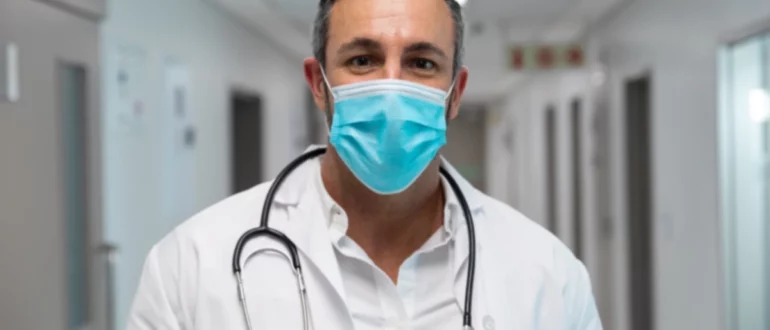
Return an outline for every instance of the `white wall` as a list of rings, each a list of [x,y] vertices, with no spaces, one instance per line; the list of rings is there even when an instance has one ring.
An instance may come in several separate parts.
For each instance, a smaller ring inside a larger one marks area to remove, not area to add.
[[[573,181],[571,132],[572,128],[571,102],[578,98],[582,103],[581,123],[582,137],[582,210],[583,226],[582,259],[592,276],[596,298],[605,323],[611,322],[613,316],[611,294],[615,290],[607,285],[613,280],[605,269],[610,261],[602,254],[607,251],[608,238],[602,234],[599,215],[596,206],[596,152],[594,123],[594,96],[597,81],[593,79],[592,68],[582,70],[558,72],[546,74],[533,75],[519,84],[511,94],[495,103],[492,108],[503,111],[502,120],[490,124],[489,139],[490,157],[496,156],[497,160],[490,162],[488,172],[494,173],[496,182],[493,196],[509,203],[536,222],[547,227],[545,124],[545,110],[552,105],[556,111],[556,144],[558,216],[558,235],[564,243],[575,250],[572,185]],[[512,151],[505,152],[504,142],[497,140],[503,138],[506,129],[511,130],[509,136]]]
[[[717,54],[726,37],[770,18],[770,2],[758,0],[720,1],[670,0],[631,1],[612,19],[595,28],[588,39],[593,61],[607,69],[606,83],[609,112],[609,166],[611,189],[608,198],[612,208],[609,226],[605,226],[597,206],[598,180],[592,159],[598,152],[592,126],[595,98],[601,93],[592,68],[582,75],[560,74],[540,75],[516,86],[497,106],[510,112],[507,125],[515,130],[513,158],[491,164],[490,174],[509,164],[508,188],[495,190],[528,216],[541,223],[545,221],[545,181],[543,111],[549,102],[555,103],[559,112],[559,183],[560,237],[571,246],[570,192],[568,102],[576,93],[587,95],[584,118],[585,219],[586,263],[592,275],[594,289],[606,329],[629,329],[627,251],[625,190],[624,109],[623,87],[626,79],[648,72],[652,77],[652,130],[653,220],[655,323],[657,329],[725,329],[725,305],[720,240],[717,109],[718,99]],[[490,148],[499,149],[491,140]]]
[[[184,65],[189,72],[191,84],[190,104],[198,134],[198,142],[193,153],[195,173],[195,194],[191,195],[196,209],[201,209],[227,196],[229,192],[229,88],[236,86],[259,92],[263,97],[265,169],[268,177],[275,175],[291,158],[303,150],[295,142],[295,135],[305,128],[302,118],[305,109],[301,61],[276,51],[269,42],[227,17],[203,1],[177,0],[114,0],[109,3],[108,16],[102,30],[105,93],[104,104],[105,218],[107,239],[119,246],[116,286],[117,328],[123,328],[145,256],[151,246],[183,219],[163,218],[164,139],[168,129],[164,124],[164,62],[171,57]],[[116,114],[121,110],[116,77],[116,48],[128,46],[134,51],[145,55],[144,65],[137,65],[135,71],[145,73],[140,86],[134,89],[146,103],[144,115],[139,120],[121,121]]]
[[[725,329],[719,219],[717,101],[717,55],[724,38],[761,20],[770,18],[770,2],[759,0],[723,1],[667,0],[632,1],[610,21],[597,28],[590,37],[590,49],[596,49],[595,55],[601,54],[609,74],[609,88],[612,201],[612,230],[609,243],[614,260],[599,260],[604,240],[595,207],[595,187],[588,187],[586,192],[586,232],[588,263],[601,307],[607,329],[629,329],[626,259],[627,244],[625,202],[622,197],[625,192],[623,110],[623,87],[626,79],[647,72],[652,74],[653,173],[655,322],[657,329]],[[560,223],[568,234],[571,219],[565,216],[571,202],[568,156],[565,135],[569,134],[566,112],[570,95],[582,90],[588,95],[594,95],[589,79],[561,76],[542,76],[516,88],[504,102],[512,113],[517,130],[515,145],[523,152],[514,158],[518,181],[514,189],[529,193],[517,193],[516,205],[531,218],[542,221],[545,215],[543,133],[542,110],[549,101],[559,104],[559,158]],[[592,155],[594,144],[589,124],[584,122],[586,153]],[[612,262],[613,273],[607,275],[602,264]],[[592,170],[585,173],[587,185],[594,181]],[[569,246],[571,236],[561,236]],[[584,159],[584,164],[590,164],[591,159]],[[593,110],[589,102],[585,110]],[[611,281],[602,280],[611,275]]]
[[[610,76],[612,122],[614,126],[613,155],[622,157],[623,133],[623,100],[622,89],[625,79],[648,71],[652,78],[653,179],[654,229],[655,309],[657,329],[724,329],[723,285],[720,270],[721,260],[718,177],[717,82],[717,54],[723,38],[749,26],[761,19],[770,18],[770,2],[763,0],[736,0],[732,1],[704,0],[650,0],[633,2],[592,36],[593,43],[606,55]],[[624,233],[626,220],[624,203],[620,200],[614,207],[618,252],[626,249]],[[624,191],[623,159],[615,157],[613,183],[615,193]],[[618,269],[617,303],[626,303],[627,274]],[[611,328],[624,329],[628,326],[628,311],[621,308],[617,324]],[[623,266],[623,256],[618,254],[616,261]]]
[[[596,260],[604,246],[594,201],[596,187],[588,187],[587,199],[587,236],[588,268],[592,273],[597,297],[604,313],[605,327],[609,329],[629,329],[626,221],[624,160],[623,87],[626,79],[647,72],[652,75],[652,163],[654,206],[654,272],[656,329],[724,329],[724,312],[719,213],[717,103],[717,53],[725,38],[764,19],[770,19],[770,2],[758,0],[721,1],[671,0],[633,1],[612,19],[596,29],[590,36],[590,48],[600,54],[608,70],[610,121],[612,230],[609,242],[614,260]],[[542,76],[514,89],[505,102],[513,113],[517,131],[515,145],[523,152],[514,158],[518,181],[514,189],[529,192],[517,194],[516,205],[532,218],[539,220],[545,215],[543,135],[542,110],[547,102],[560,102],[559,136],[560,224],[569,226],[570,219],[563,216],[570,204],[568,163],[569,151],[564,149],[569,128],[564,122],[570,90],[587,89],[587,95],[594,95],[589,79],[568,81],[566,76],[548,77]],[[593,154],[592,134],[586,134],[586,153]],[[602,263],[612,262],[612,274],[606,274]],[[570,236],[559,235],[570,245]],[[588,171],[586,183],[594,182]],[[597,280],[610,276],[612,281]],[[586,110],[594,110],[587,103]]]
[[[503,107],[503,102],[499,101],[488,104],[486,108],[487,113],[485,127],[485,167],[486,193],[491,197],[512,205],[512,201],[515,197],[510,190],[508,168],[513,165],[510,161],[513,157],[513,148],[508,144],[506,140],[509,136],[507,122],[508,118],[507,113]]]
[[[589,75],[581,71],[573,71],[534,76],[518,86],[516,90],[503,100],[501,106],[506,112],[506,124],[514,131],[511,136],[514,153],[507,168],[512,182],[508,188],[508,200],[522,212],[534,220],[546,225],[546,197],[545,110],[550,106],[554,107],[557,113],[557,184],[559,209],[558,220],[559,234],[568,245],[572,244],[571,201],[572,178],[571,157],[571,120],[570,103],[577,98],[583,100],[583,132],[590,132],[589,123],[591,104],[589,82]],[[587,135],[583,142],[583,155],[590,155],[593,150]],[[592,200],[585,199],[584,202],[588,207]],[[588,162],[588,158],[584,157],[584,163]]]

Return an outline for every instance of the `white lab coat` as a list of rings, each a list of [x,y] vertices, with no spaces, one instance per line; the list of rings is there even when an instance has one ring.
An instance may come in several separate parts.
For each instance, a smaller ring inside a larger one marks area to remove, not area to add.
[[[593,297],[589,277],[585,268],[557,238],[510,207],[483,194],[473,187],[445,162],[452,175],[458,182],[471,208],[475,221],[477,248],[476,282],[473,300],[473,325],[476,330],[589,330],[602,329]],[[234,245],[244,232],[258,225],[263,202],[270,183],[266,183],[214,205],[181,225],[154,247],[148,256],[126,329],[225,330],[246,329],[231,265]],[[305,276],[314,329],[343,330],[354,329],[350,313],[346,306],[343,282],[321,209],[320,197],[311,185],[319,164],[319,160],[310,160],[290,175],[277,194],[273,206],[270,225],[286,234],[298,246]],[[301,310],[295,281],[287,261],[276,254],[267,253],[254,257],[256,251],[265,247],[283,248],[266,237],[246,244],[241,262],[246,262],[243,272],[250,313],[255,330],[271,329],[302,329]],[[457,262],[458,268],[454,289],[459,312],[463,305],[466,280],[467,263]],[[463,256],[468,248],[467,232],[464,225],[456,235],[456,256]]]

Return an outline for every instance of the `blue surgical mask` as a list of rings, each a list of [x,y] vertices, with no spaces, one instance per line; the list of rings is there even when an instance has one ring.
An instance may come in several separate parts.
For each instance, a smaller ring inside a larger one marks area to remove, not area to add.
[[[324,80],[334,96],[334,112],[330,132],[330,141],[339,156],[360,182],[376,193],[383,195],[397,194],[411,186],[430,164],[446,141],[446,104],[449,92],[402,80],[393,79],[375,80],[349,84],[331,88],[324,73]]]

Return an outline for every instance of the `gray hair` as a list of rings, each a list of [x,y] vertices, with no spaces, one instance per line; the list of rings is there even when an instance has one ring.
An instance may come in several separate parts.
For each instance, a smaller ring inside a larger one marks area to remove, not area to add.
[[[313,37],[312,44],[314,56],[324,68],[326,64],[326,49],[328,41],[330,12],[334,4],[338,0],[320,0],[313,27]],[[450,8],[454,25],[455,39],[454,43],[455,47],[454,53],[453,72],[453,76],[457,74],[461,66],[464,53],[464,22],[462,14],[462,7],[458,4],[456,0],[444,0]]]

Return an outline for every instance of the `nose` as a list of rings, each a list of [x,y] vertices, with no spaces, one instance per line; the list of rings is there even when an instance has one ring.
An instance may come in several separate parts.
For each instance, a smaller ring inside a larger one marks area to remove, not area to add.
[[[403,70],[401,61],[400,54],[389,54],[386,59],[383,69],[383,78],[388,79],[403,79]]]

